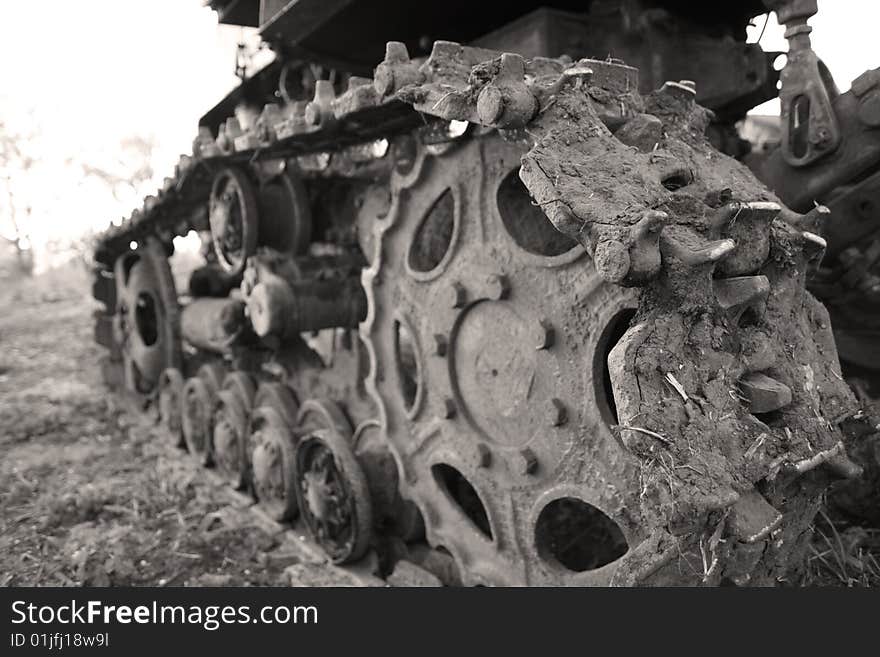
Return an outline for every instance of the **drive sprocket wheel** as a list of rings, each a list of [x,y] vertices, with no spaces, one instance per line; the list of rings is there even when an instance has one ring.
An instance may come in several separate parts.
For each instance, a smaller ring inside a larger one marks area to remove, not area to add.
[[[301,436],[296,445],[295,460],[298,504],[300,512],[312,535],[334,563],[345,563],[359,559],[369,547],[372,529],[372,511],[367,480],[353,453],[351,445],[351,427],[341,410],[330,401],[308,400],[301,407],[298,420],[298,432]]]
[[[635,461],[618,445],[610,429],[614,411],[606,380],[604,358],[631,318],[636,299],[629,291],[605,284],[588,263],[582,246],[558,233],[531,200],[517,177],[523,147],[492,135],[463,142],[437,158],[420,149],[414,166],[393,174],[391,210],[377,225],[371,267],[363,277],[371,308],[361,331],[372,357],[368,387],[375,394],[385,435],[400,466],[402,494],[419,505],[430,544],[448,550],[459,563],[465,584],[608,584],[630,546],[637,546],[647,535],[639,521]],[[582,538],[595,539],[590,549]]]
[[[444,152],[448,162],[420,155],[413,169],[396,171],[391,178],[391,209],[375,222],[369,269],[362,278],[371,307],[361,331],[372,356],[368,387],[376,398],[383,429],[400,468],[402,493],[419,504],[430,543],[450,550],[468,584],[772,583],[798,567],[818,500],[831,478],[859,473],[846,456],[839,424],[859,410],[840,373],[826,312],[804,290],[804,277],[825,246],[813,229],[822,209],[803,217],[784,209],[745,167],[713,150],[704,136],[710,114],[695,104],[693,85],[672,82],[645,98],[639,96],[637,70],[611,62],[546,60],[503,54],[487,61],[485,51],[439,42],[415,83],[398,94],[421,111],[500,129],[507,142],[490,132]],[[525,184],[540,213],[514,191],[517,177]],[[626,288],[643,287],[635,314],[626,312],[637,304]]]
[[[162,372],[167,368],[179,368],[181,363],[180,314],[174,283],[163,244],[156,237],[146,237],[136,248],[117,258],[114,270],[116,289],[116,310],[113,321],[115,342],[120,346],[126,389],[139,395],[150,396],[157,390]]]

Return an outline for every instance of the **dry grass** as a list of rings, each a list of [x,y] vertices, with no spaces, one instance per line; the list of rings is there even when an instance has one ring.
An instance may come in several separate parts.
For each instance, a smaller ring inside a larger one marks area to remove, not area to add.
[[[873,587],[880,586],[880,529],[861,527],[833,521],[824,511],[820,511],[815,524],[814,538],[809,548],[803,585],[814,586]]]
[[[74,267],[0,288],[0,517],[0,585],[266,585],[287,583],[282,569],[298,559],[283,552],[280,535],[256,522],[252,514],[223,496],[220,485],[203,476],[203,470],[143,422],[135,420],[102,385],[97,367],[102,350],[93,342],[91,311],[95,304],[88,298],[85,274]]]

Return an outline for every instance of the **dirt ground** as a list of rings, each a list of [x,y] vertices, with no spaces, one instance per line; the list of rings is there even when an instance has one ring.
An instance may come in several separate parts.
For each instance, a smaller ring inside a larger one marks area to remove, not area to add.
[[[97,364],[102,350],[93,342],[91,312],[95,306],[89,295],[86,273],[74,266],[18,284],[0,283],[0,565],[0,585],[172,585],[347,585],[362,583],[329,566],[292,531],[283,531],[248,508],[248,501],[225,489],[113,396],[102,385]],[[876,586],[880,583],[880,531],[840,527],[819,518],[803,585]]]
[[[101,350],[93,341],[91,311],[96,307],[89,296],[86,274],[73,267],[13,286],[6,284],[0,293],[0,570],[0,585],[231,585],[350,584],[310,550],[296,549],[297,535],[262,520],[247,508],[247,501],[222,487],[144,421],[126,410],[122,401],[106,393],[97,365]]]

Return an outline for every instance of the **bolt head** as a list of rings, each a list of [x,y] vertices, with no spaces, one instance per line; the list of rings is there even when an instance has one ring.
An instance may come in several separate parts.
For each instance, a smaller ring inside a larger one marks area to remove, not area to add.
[[[453,282],[451,286],[449,295],[452,308],[461,308],[466,304],[467,298],[467,292],[463,285],[457,282]]]
[[[521,449],[519,453],[521,458],[521,470],[522,474],[529,475],[533,474],[537,471],[538,463],[537,456],[531,448],[526,447],[526,448]]]
[[[477,443],[478,461],[478,466],[482,468],[486,468],[490,467],[492,459],[492,454],[488,447],[485,443],[479,442],[481,443]]]
[[[477,112],[482,124],[493,125],[499,121],[504,111],[504,99],[501,90],[493,84],[489,83],[483,87],[478,97],[477,104]]]
[[[555,342],[555,328],[546,320],[543,319],[539,321],[539,327],[538,342],[536,348],[539,350],[549,349]]]

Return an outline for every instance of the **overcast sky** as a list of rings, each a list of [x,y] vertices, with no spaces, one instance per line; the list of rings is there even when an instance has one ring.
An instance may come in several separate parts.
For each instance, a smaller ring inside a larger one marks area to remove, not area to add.
[[[237,83],[234,71],[236,46],[242,30],[231,26],[218,26],[216,14],[202,5],[202,0],[57,0],[23,1],[1,0],[0,5],[0,120],[26,132],[33,123],[41,135],[35,147],[40,159],[28,181],[26,195],[32,199],[31,237],[36,247],[52,236],[72,237],[86,229],[99,229],[132,209],[134,198],[119,203],[98,180],[84,180],[66,161],[71,157],[109,167],[120,150],[120,141],[131,136],[154,136],[157,146],[152,163],[156,173],[155,187],[172,172],[180,153],[189,153],[199,118]]]
[[[100,163],[116,156],[121,140],[132,135],[154,136],[158,145],[153,162],[157,186],[171,172],[180,153],[189,152],[199,118],[234,86],[235,47],[242,33],[238,27],[218,26],[215,13],[202,6],[202,0],[1,0],[0,5],[0,119],[14,125],[24,125],[33,118],[41,131],[40,162],[28,182],[34,199],[30,235],[37,246],[52,235],[72,236],[89,228],[104,228],[110,219],[131,212],[130,203],[123,205],[96,181],[84,182],[71,176],[64,163],[73,155]],[[829,66],[843,91],[863,70],[880,66],[880,4],[874,0],[819,0],[820,13],[814,20],[814,46]],[[761,42],[765,49],[786,50],[781,30],[772,17]],[[761,17],[750,33],[754,41],[764,21]],[[771,105],[760,110],[774,112],[778,106]]]
[[[814,28],[811,38],[814,49],[828,66],[841,92],[849,90],[853,80],[866,70],[880,67],[880,0],[818,0],[819,13],[809,22]],[[787,46],[783,34],[785,30],[776,23],[775,15],[770,15],[768,25],[761,40],[762,47],[768,51],[787,51]],[[755,17],[755,27],[748,29],[750,41],[756,41],[764,24],[764,17]],[[767,113],[778,114],[779,108],[777,100],[755,109],[755,113]]]

